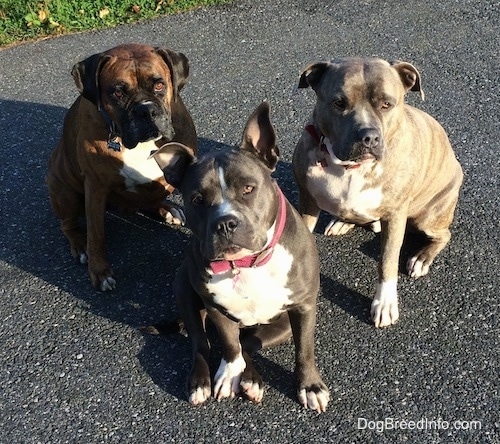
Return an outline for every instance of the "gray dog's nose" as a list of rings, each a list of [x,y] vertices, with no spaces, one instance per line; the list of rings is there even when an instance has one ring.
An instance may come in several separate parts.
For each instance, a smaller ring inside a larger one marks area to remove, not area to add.
[[[235,231],[239,223],[237,217],[233,215],[225,215],[217,219],[214,224],[216,232],[227,237]]]
[[[373,148],[377,146],[378,146],[380,139],[380,133],[377,129],[371,128],[361,130],[360,139],[364,145],[368,148]]]

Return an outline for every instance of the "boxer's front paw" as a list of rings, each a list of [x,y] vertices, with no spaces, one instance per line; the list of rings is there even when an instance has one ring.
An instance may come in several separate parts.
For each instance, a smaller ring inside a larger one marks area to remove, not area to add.
[[[116,288],[116,280],[114,279],[112,270],[109,267],[101,271],[94,271],[89,268],[89,273],[93,287],[101,291],[110,291]]]
[[[324,233],[327,236],[335,236],[344,235],[355,227],[355,224],[348,223],[334,218],[329,223],[326,227]]]
[[[215,375],[214,396],[218,401],[224,398],[233,397],[240,392],[240,383],[242,375],[246,365],[245,361],[241,354],[233,361],[227,363],[223,358]]]
[[[397,291],[397,281],[395,280],[389,281],[377,284],[377,289],[371,307],[371,316],[376,328],[386,327],[395,323],[399,318],[398,300]]]

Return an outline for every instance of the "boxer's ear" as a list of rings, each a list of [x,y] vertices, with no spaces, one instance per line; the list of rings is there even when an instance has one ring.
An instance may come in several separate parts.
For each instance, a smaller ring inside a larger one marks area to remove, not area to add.
[[[174,88],[174,99],[175,99],[186,83],[189,73],[189,62],[186,56],[182,53],[173,51],[169,49],[161,48],[155,48],[155,50],[163,59],[169,68],[171,72],[172,79],[172,83]]]
[[[314,91],[319,82],[329,65],[329,62],[316,62],[306,67],[302,72],[299,79],[298,88],[306,88],[310,86]]]
[[[195,158],[192,149],[178,142],[169,142],[157,150],[151,153],[150,158],[153,157],[156,161],[163,172],[166,181],[174,187],[178,188],[181,182],[185,172],[188,167]]]
[[[100,72],[105,63],[112,57],[108,55],[96,54],[74,65],[71,72],[78,90],[82,96],[94,103],[97,106],[99,106],[99,98],[100,94],[99,89],[99,78]]]
[[[249,118],[242,136],[242,140],[240,145],[241,149],[251,153],[256,156],[273,172],[278,161],[279,154],[279,150],[276,144],[276,136],[274,128],[270,120],[270,109],[267,101],[260,104]]]
[[[400,77],[402,82],[406,89],[406,91],[413,91],[420,92],[421,99],[424,101],[425,95],[421,87],[421,80],[420,75],[417,69],[411,64],[406,62],[396,61],[391,61],[390,63],[393,68],[397,71]]]

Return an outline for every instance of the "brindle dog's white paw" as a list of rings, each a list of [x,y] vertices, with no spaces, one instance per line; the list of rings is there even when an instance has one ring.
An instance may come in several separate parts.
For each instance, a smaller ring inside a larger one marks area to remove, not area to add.
[[[407,270],[410,277],[414,278],[418,278],[423,276],[427,274],[430,268],[431,263],[425,260],[424,255],[417,255],[410,258],[407,263]]]
[[[399,318],[399,313],[397,293],[397,281],[387,281],[377,285],[377,290],[371,306],[371,317],[376,327],[379,328],[386,327],[396,323]]]
[[[311,389],[302,388],[298,393],[299,402],[305,407],[303,408],[308,408],[317,411],[318,413],[322,413],[326,411],[327,406],[330,399],[330,395],[328,390],[320,388]]]
[[[241,391],[240,383],[242,374],[245,368],[246,364],[242,356],[241,355],[231,362],[227,362],[222,358],[219,368],[216,373],[215,377],[214,392],[214,397],[218,400],[230,397],[232,398]]]
[[[355,224],[348,223],[334,218],[328,224],[325,229],[324,234],[327,236],[335,236],[344,235],[355,227]]]
[[[369,226],[371,230],[375,233],[380,233],[381,231],[381,224],[380,220],[378,220],[373,222],[372,222]]]

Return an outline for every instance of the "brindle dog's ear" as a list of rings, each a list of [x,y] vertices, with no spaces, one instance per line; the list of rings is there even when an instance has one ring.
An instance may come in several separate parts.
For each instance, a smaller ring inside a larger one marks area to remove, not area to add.
[[[155,50],[164,60],[171,72],[172,78],[172,82],[174,89],[174,101],[186,83],[189,73],[189,62],[186,56],[182,53],[173,51],[169,49],[156,47]]]
[[[71,72],[77,87],[82,96],[89,100],[97,106],[99,106],[99,75],[103,65],[112,57],[108,55],[96,54],[74,65]]]
[[[420,92],[421,99],[424,100],[425,96],[424,92],[421,87],[421,80],[420,75],[418,71],[412,64],[406,62],[396,61],[390,61],[391,66],[396,69],[401,79],[403,84],[407,90],[413,91]]]
[[[179,187],[185,172],[188,167],[195,158],[192,149],[178,142],[169,142],[157,150],[151,153],[150,157],[154,158],[163,172],[166,181],[174,187],[177,188]]]
[[[256,109],[248,119],[242,138],[240,146],[241,149],[251,153],[256,156],[272,171],[274,171],[279,158],[279,150],[276,144],[276,136],[274,128],[270,120],[270,108],[268,102],[262,102]]]
[[[307,66],[302,72],[299,79],[298,88],[306,88],[310,86],[314,90],[318,83],[325,72],[329,65],[329,62],[317,62]]]

